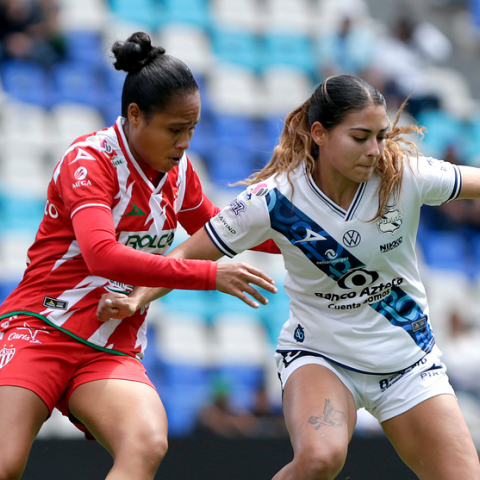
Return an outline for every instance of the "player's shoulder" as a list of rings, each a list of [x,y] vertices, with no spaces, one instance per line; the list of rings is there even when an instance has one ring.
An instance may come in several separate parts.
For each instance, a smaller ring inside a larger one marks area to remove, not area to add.
[[[123,154],[114,129],[110,127],[88,134],[79,137],[69,146],[64,156],[68,159],[68,163],[75,163],[81,161],[98,161],[101,163],[112,163],[113,167],[123,162]]]

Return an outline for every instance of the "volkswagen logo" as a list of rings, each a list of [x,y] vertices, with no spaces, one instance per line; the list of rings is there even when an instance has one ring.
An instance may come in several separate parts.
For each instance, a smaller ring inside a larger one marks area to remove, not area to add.
[[[345,246],[350,247],[354,247],[360,244],[361,240],[361,236],[360,235],[357,231],[353,230],[349,230],[344,234],[343,238],[343,242]]]

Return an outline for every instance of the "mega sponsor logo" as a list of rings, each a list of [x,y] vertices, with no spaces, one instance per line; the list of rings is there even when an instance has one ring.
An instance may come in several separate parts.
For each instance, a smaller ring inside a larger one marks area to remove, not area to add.
[[[82,180],[78,181],[73,184],[72,183],[72,188],[78,188],[84,186],[90,186],[92,185],[90,180]]]
[[[400,228],[401,228],[403,221],[403,217],[398,209],[394,207],[387,207],[387,210],[378,221],[377,225],[380,232],[385,234],[388,233],[392,234]]]
[[[402,236],[397,239],[383,245],[380,245],[380,251],[381,253],[385,253],[390,251],[396,248],[402,244],[403,238]]]
[[[139,250],[144,249],[163,249],[168,246],[169,247],[173,243],[174,237],[174,232],[170,231],[160,235],[153,234],[155,235],[146,234],[142,235],[138,234],[130,234],[125,241],[125,245],[132,247]]]
[[[88,171],[86,167],[82,166],[81,165],[74,173],[74,178],[77,180],[83,180],[87,177]]]

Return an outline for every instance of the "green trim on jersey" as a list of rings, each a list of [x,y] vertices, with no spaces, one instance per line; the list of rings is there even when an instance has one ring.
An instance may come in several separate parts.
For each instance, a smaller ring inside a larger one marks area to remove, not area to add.
[[[124,356],[136,359],[136,357],[121,352],[96,345],[86,340],[79,337],[71,332],[56,325],[46,318],[46,317],[34,312],[26,311],[16,311],[0,315],[0,320],[9,317],[16,315],[22,315],[33,316],[42,320],[53,327],[74,338],[80,342],[99,350],[107,353],[111,353],[117,355]]]

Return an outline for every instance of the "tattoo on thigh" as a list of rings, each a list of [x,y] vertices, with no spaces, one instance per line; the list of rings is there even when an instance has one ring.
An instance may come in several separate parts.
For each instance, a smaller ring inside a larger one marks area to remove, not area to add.
[[[342,421],[345,419],[346,415],[344,412],[335,409],[329,399],[325,399],[325,405],[323,415],[319,417],[315,416],[311,416],[308,421],[308,423],[314,425],[315,430],[319,429],[324,426],[342,427],[343,425]]]

